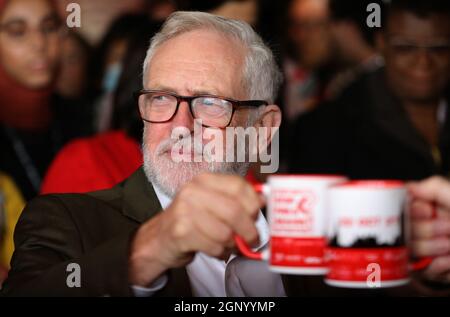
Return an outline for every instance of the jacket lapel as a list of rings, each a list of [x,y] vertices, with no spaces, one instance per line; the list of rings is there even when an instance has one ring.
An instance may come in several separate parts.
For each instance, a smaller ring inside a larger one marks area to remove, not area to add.
[[[160,212],[162,208],[151,184],[147,179],[142,168],[142,166],[128,178],[125,183],[123,189],[123,200],[122,213],[126,216],[140,223],[143,223]]]
[[[122,213],[127,217],[132,219],[140,224],[145,222],[160,212],[162,209],[153,187],[146,177],[142,167],[126,180],[123,186],[123,202]],[[169,280],[167,286],[156,295],[165,296],[192,296],[192,292],[190,287],[190,283],[185,267],[172,269],[168,273]]]

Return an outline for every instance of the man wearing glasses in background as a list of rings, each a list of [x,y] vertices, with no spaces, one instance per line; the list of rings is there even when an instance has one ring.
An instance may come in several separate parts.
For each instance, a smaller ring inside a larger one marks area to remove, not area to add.
[[[84,195],[53,195],[36,198],[26,207],[16,228],[16,249],[9,278],[5,284],[4,293],[8,295],[95,296],[109,295],[114,296],[230,296],[285,296],[281,277],[270,272],[264,263],[248,261],[233,255],[235,233],[256,247],[267,243],[268,235],[267,222],[259,211],[262,205],[261,198],[244,179],[249,164],[245,162],[211,162],[202,157],[204,153],[192,142],[195,120],[201,120],[203,132],[210,130],[221,131],[223,136],[227,127],[279,127],[281,120],[280,110],[273,102],[281,81],[281,76],[271,52],[247,23],[220,18],[211,14],[195,12],[177,12],[168,19],[162,29],[152,40],[144,65],[144,90],[138,93],[139,109],[145,123],[143,141],[144,166],[128,179],[113,189]],[[67,281],[71,262],[80,268],[80,287],[69,287]],[[201,162],[174,162],[171,151],[176,146],[182,148],[181,155],[188,158],[201,157]],[[172,131],[181,127],[186,132],[175,139],[171,137]],[[268,134],[258,136],[270,142],[272,135]]]

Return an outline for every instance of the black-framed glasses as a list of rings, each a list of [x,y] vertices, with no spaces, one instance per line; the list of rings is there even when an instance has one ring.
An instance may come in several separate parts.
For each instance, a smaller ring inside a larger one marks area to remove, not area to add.
[[[143,121],[153,123],[162,123],[170,121],[177,113],[180,104],[184,101],[188,103],[191,114],[194,119],[202,119],[202,126],[216,128],[225,128],[229,125],[237,108],[242,107],[257,107],[263,105],[268,105],[268,102],[261,100],[249,100],[241,101],[219,96],[205,94],[193,96],[181,96],[174,93],[158,90],[142,90],[134,94],[138,101],[140,114]]]

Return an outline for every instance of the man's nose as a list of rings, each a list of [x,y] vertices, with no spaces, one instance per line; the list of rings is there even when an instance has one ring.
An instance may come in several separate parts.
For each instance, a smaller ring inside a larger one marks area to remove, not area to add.
[[[172,125],[172,128],[179,127],[185,127],[189,129],[191,131],[193,131],[194,127],[194,119],[192,115],[190,110],[189,105],[186,101],[182,101],[179,105],[178,111],[172,119],[171,121]]]

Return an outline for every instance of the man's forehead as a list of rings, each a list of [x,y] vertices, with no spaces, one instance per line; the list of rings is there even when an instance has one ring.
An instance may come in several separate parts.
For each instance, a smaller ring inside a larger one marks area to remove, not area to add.
[[[243,45],[217,32],[205,30],[197,30],[182,34],[167,41],[157,49],[150,63],[146,81],[146,88],[166,90],[194,94],[207,94],[225,95],[229,94],[229,86],[239,82],[244,59],[244,52]],[[179,87],[182,82],[183,87]]]
[[[164,52],[165,55],[169,51],[184,53],[189,53],[186,48],[195,49],[206,53],[217,50],[226,54],[227,56],[231,51],[235,54],[243,54],[244,48],[242,44],[237,40],[219,31],[203,29],[189,31],[175,36],[166,41],[156,50],[155,55],[159,52]],[[184,48],[184,50],[178,51],[173,51],[172,48]]]

